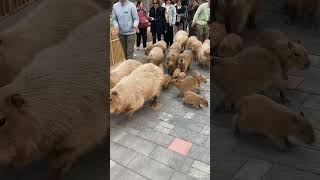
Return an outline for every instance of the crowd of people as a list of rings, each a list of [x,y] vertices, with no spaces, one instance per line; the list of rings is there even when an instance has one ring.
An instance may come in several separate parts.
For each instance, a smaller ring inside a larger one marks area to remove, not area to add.
[[[152,42],[155,43],[163,39],[164,39],[169,47],[173,44],[174,34],[180,30],[184,30],[188,32],[190,36],[196,36],[202,43],[205,39],[209,38],[208,23],[210,15],[210,5],[209,7],[210,0],[203,0],[199,2],[201,0],[151,0],[152,6],[148,11],[144,3],[140,0],[134,3],[129,0],[120,0],[113,5],[112,17],[113,34],[119,37],[126,59],[133,59],[135,42],[137,50],[142,45],[145,50],[147,46],[147,34],[149,28],[152,35]]]

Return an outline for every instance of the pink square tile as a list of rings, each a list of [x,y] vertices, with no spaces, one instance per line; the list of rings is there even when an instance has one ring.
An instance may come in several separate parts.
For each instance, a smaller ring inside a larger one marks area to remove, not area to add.
[[[293,76],[289,76],[289,79],[287,81],[287,88],[290,89],[296,89],[299,85],[304,79],[303,77]]]
[[[169,146],[168,149],[169,149],[185,156],[188,152],[192,146],[192,143],[188,142],[178,138],[176,138],[176,140],[175,138]]]

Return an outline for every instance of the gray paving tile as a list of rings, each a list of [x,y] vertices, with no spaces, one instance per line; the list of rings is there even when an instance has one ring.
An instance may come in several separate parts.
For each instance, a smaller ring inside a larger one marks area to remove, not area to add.
[[[174,173],[170,180],[196,180],[196,179],[192,177],[185,174],[183,174],[179,172],[174,172]]]
[[[167,134],[169,134],[174,127],[176,125],[171,124],[167,122],[162,121],[162,122],[159,123],[154,129],[160,132]]]
[[[206,125],[208,126],[206,126],[202,129],[201,134],[203,134],[209,136],[210,136],[210,126]]]
[[[136,152],[132,150],[122,146],[116,143],[110,143],[110,157],[112,160],[117,162],[124,166],[125,166],[135,157],[137,153]]]
[[[210,165],[208,165],[204,163],[197,160],[195,160],[192,164],[192,166],[191,167],[206,173],[209,174],[210,174]]]
[[[272,164],[262,160],[250,159],[239,171],[235,176],[235,179],[238,180],[260,180],[272,166]]]
[[[318,174],[314,174],[309,172],[297,170],[298,169],[283,167],[284,166],[275,165],[269,170],[261,180],[270,180],[281,179],[300,180],[304,180],[302,179],[309,180],[318,180],[320,177],[320,175]]]
[[[203,129],[205,125],[202,121],[195,118],[196,119],[186,119],[180,116],[177,117],[173,119],[169,120],[170,123],[180,127],[184,128],[200,133]]]
[[[160,147],[160,146],[156,148],[150,155],[151,158],[156,160],[164,164],[173,169],[183,173],[187,173],[193,161],[193,160],[187,157],[181,155],[166,148]]]
[[[142,138],[150,141],[156,144],[158,144],[162,146],[166,147],[171,143],[174,138],[175,137],[156,131],[158,130],[147,128],[143,130],[137,135]]]
[[[120,144],[139,153],[146,155],[149,155],[155,148],[156,146],[157,145],[140,137],[134,136],[136,135],[127,134],[119,141],[117,142]]]
[[[129,164],[128,167],[133,170],[139,173],[140,174],[144,175],[144,176],[153,180],[163,180],[170,179],[174,172],[174,170],[154,160],[153,160],[146,156],[141,155],[137,155]]]
[[[110,180],[148,180],[148,179],[138,174],[131,170],[116,163],[117,164],[113,164],[113,166],[110,170]]]
[[[177,126],[171,131],[170,135],[174,136],[193,143],[199,145],[204,145],[205,141],[207,140],[208,136],[203,135],[199,133],[192,131],[188,129],[182,128]]]
[[[210,179],[210,175],[204,172],[199,170],[192,167],[191,167],[189,171],[188,175],[197,179],[199,179],[203,180],[208,179],[208,180]]]
[[[201,147],[195,144],[193,144],[187,155],[187,156],[200,161],[205,163],[209,165],[210,165],[210,150],[207,149],[203,147]]]

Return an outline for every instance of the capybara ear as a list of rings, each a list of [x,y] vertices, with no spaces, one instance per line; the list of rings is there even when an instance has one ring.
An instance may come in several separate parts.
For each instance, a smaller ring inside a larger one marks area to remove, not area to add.
[[[300,115],[304,117],[304,113],[301,111],[300,110]]]
[[[118,94],[118,92],[117,91],[113,91],[112,94],[113,95],[117,96]]]
[[[25,103],[25,99],[21,96],[23,95],[17,94],[13,94],[9,95],[6,99],[6,101],[9,105],[13,106],[18,109],[22,108]]]

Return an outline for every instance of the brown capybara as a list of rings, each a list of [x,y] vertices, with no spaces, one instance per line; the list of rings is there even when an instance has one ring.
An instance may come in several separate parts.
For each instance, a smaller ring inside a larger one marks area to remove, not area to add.
[[[210,40],[205,40],[202,45],[199,51],[198,56],[199,63],[202,69],[203,66],[208,66],[209,68],[210,62]]]
[[[204,107],[208,107],[208,102],[205,97],[203,97],[199,95],[192,91],[188,91],[184,93],[183,98],[183,104],[190,104],[199,108],[200,109]]]
[[[182,51],[182,47],[180,43],[178,42],[174,42],[170,47],[168,50],[168,54],[172,49],[174,49],[181,53]]]
[[[259,0],[218,0],[218,5],[216,10],[219,15],[220,13],[223,17],[226,25],[226,29],[227,33],[232,33],[241,34],[245,28],[246,26],[251,29],[256,27],[255,21],[255,17],[258,11],[259,5]]]
[[[274,141],[280,145],[281,150],[286,150],[290,144],[288,140],[288,136],[293,136],[302,141],[308,144],[314,143],[315,139],[314,132],[311,124],[302,113],[296,113],[284,106],[275,102],[269,98],[262,95],[254,94],[243,98],[239,101],[238,108],[238,113],[234,117],[234,128],[235,134],[240,134],[240,130],[248,131],[249,130],[255,133],[263,134],[271,137]]]
[[[280,48],[277,46],[283,42],[289,42],[289,38],[287,34],[279,30],[271,29],[264,29],[260,34],[260,43],[262,47],[269,49],[275,49]]]
[[[114,87],[122,78],[128,75],[135,69],[141,65],[143,64],[137,60],[129,59],[122,62],[114,69],[110,72],[110,89]]]
[[[301,18],[303,21],[306,27],[307,27],[311,28],[316,27],[319,25],[318,22],[320,11],[320,0],[287,0],[288,10],[288,18],[287,22],[290,24],[294,24],[296,23],[298,19],[296,18]]]
[[[171,81],[172,79],[171,75],[167,74],[164,74],[163,80],[162,81],[162,85],[163,89],[168,89]]]
[[[149,55],[150,51],[155,47],[158,47],[162,49],[164,53],[167,48],[167,43],[163,40],[161,40],[159,41],[154,44],[150,44],[149,46],[149,43],[145,51],[145,55]]]
[[[180,80],[185,78],[186,77],[186,73],[184,72],[180,72],[178,75],[177,79]]]
[[[186,45],[186,49],[191,50],[193,53],[193,58],[196,62],[198,59],[198,53],[202,45],[202,42],[198,40],[196,36],[193,36],[189,37],[189,38]]]
[[[205,76],[198,71],[197,70],[193,70],[191,73],[191,76],[195,78],[198,82],[199,86],[203,83],[206,83],[207,81]]]
[[[186,50],[181,54],[180,55],[178,62],[178,67],[180,68],[181,72],[187,72],[187,69],[188,71],[192,62],[193,56],[193,52],[190,50]]]
[[[189,38],[188,34],[189,33],[183,30],[179,30],[176,34],[175,32],[174,41],[175,42],[179,42],[177,43],[181,44],[181,48],[184,49],[185,49],[188,38]]]
[[[103,11],[102,7],[91,0],[48,0],[41,2],[25,17],[19,21],[13,26],[6,29],[0,33],[0,70],[2,74],[0,76],[0,87],[11,82],[18,73],[26,66],[31,63],[33,56],[42,50],[58,43],[65,39],[70,32],[79,25],[87,20],[94,15]]]
[[[109,121],[106,109],[106,99],[107,95],[105,91],[107,79],[106,73],[107,66],[105,48],[105,39],[107,38],[105,30],[105,13],[101,13],[76,28],[60,43],[44,50],[35,56],[33,62],[22,70],[16,77],[14,81],[0,88],[0,109],[1,113],[0,150],[0,164],[4,164],[27,165],[33,161],[44,158],[48,158],[52,160],[54,173],[54,178],[58,179],[62,177],[80,157],[86,153],[98,144],[102,143],[109,128]],[[90,34],[90,36],[84,36],[84,34]]]
[[[155,106],[157,103],[157,99],[160,95],[163,79],[164,74],[161,68],[151,63],[147,63],[140,66],[136,69],[129,75],[121,79],[110,91],[110,113],[117,114],[124,112],[128,112],[128,119],[130,119],[134,113],[142,107],[143,107],[145,101],[148,100],[153,99],[152,106]]]
[[[231,33],[224,37],[224,38],[221,42],[218,47],[217,54],[217,56],[222,57],[231,57],[235,55],[240,52],[243,48],[243,39],[238,35],[234,33]]]
[[[213,51],[216,51],[220,43],[227,34],[225,24],[220,23],[216,22],[213,22],[213,23],[209,25],[213,27],[211,27],[212,29],[212,35],[210,35],[210,40],[212,40],[212,47]]]
[[[180,79],[173,79],[172,82],[177,88],[178,90],[179,88],[180,94],[179,93],[178,97],[183,97],[183,94],[188,91],[198,91],[199,93],[199,88],[198,81],[194,78],[192,76],[188,76],[183,79],[179,80]]]
[[[172,49],[168,52],[166,66],[168,70],[169,75],[170,74],[173,74],[173,71],[177,68],[179,57],[180,59],[180,54],[181,54],[179,50],[173,49]]]
[[[158,66],[163,63],[163,62],[165,58],[165,56],[163,50],[159,47],[155,47],[153,48],[152,48],[147,57],[147,61],[148,63],[152,63]]]
[[[176,68],[173,73],[172,75],[172,79],[176,79],[180,76],[179,75],[181,72],[180,68]]]

